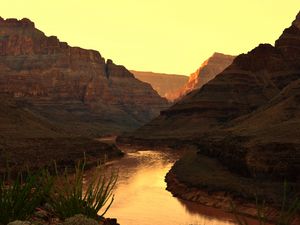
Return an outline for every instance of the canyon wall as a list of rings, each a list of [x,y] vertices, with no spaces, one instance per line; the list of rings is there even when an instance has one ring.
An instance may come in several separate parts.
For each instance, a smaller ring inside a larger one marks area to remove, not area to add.
[[[129,129],[133,129],[157,116],[161,110],[167,106],[167,101],[159,96],[150,85],[138,80],[123,66],[116,65],[110,60],[105,61],[98,51],[84,49],[77,47],[71,47],[65,42],[60,42],[56,36],[47,37],[44,33],[35,28],[34,23],[27,19],[0,19],[0,92],[31,104],[31,109],[55,123],[64,123],[66,128],[78,133],[96,135],[109,132],[118,132]]]
[[[229,66],[233,61],[235,57],[236,56],[227,55],[220,53],[214,53],[212,56],[202,63],[202,64],[195,72],[191,74],[188,81],[179,92],[177,98],[181,98],[192,91],[200,88],[205,84],[211,80]]]

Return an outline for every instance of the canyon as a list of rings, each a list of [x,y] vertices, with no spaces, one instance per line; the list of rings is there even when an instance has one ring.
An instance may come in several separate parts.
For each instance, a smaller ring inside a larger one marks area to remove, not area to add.
[[[235,56],[228,55],[216,52],[210,57],[202,63],[200,67],[193,73],[188,77],[183,75],[169,74],[136,71],[132,70],[131,71],[137,79],[150,84],[157,91],[159,95],[166,98],[171,102],[175,102],[179,100],[194,90],[200,88],[209,81],[231,64]]]
[[[245,54],[233,56],[216,53],[203,63],[189,78],[180,76],[131,71],[122,66],[114,64],[112,60],[106,60],[96,51],[73,47],[53,36],[48,37],[36,28],[33,22],[27,19],[0,19],[0,174],[4,173],[7,165],[14,173],[49,166],[56,160],[58,167],[73,166],[77,160],[85,156],[89,166],[95,165],[100,158],[114,159],[124,155],[115,145],[99,141],[99,136],[120,135],[117,139],[119,146],[147,146],[143,149],[175,149],[180,148],[197,150],[192,154],[181,158],[175,163],[166,177],[167,187],[173,194],[186,200],[229,210],[231,201],[245,199],[253,201],[255,195],[278,207],[282,196],[281,185],[284,179],[299,195],[300,153],[299,130],[300,100],[300,12],[290,27],[285,29],[274,45],[262,44]],[[167,100],[175,102],[171,107]],[[211,200],[212,195],[216,198]]]
[[[135,143],[147,146],[162,145],[172,147],[192,146],[198,150],[198,154],[194,155],[193,161],[178,160],[181,170],[172,169],[179,181],[186,182],[192,187],[206,187],[212,193],[214,189],[225,188],[213,182],[209,184],[205,183],[205,179],[192,180],[196,176],[196,172],[202,165],[203,157],[207,156],[215,160],[216,165],[220,164],[236,176],[240,176],[261,182],[271,182],[267,186],[274,188],[274,192],[268,188],[268,192],[274,194],[273,197],[268,198],[269,194],[265,193],[266,201],[274,202],[274,196],[279,202],[278,189],[278,182],[287,181],[299,191],[300,154],[299,129],[300,124],[299,117],[299,89],[300,67],[300,12],[290,27],[284,30],[280,37],[273,46],[269,44],[262,44],[245,54],[241,54],[234,59],[232,64],[199,89],[190,93],[168,109],[161,112],[160,116],[132,133],[118,138],[119,143]],[[237,193],[245,195],[238,187],[233,191],[231,186],[227,193]],[[251,188],[254,192],[255,188]]]

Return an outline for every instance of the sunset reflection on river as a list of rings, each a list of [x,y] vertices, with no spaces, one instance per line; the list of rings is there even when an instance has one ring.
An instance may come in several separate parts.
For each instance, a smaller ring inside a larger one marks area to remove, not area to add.
[[[111,166],[119,170],[119,178],[115,192],[115,200],[109,211],[107,212],[106,217],[116,217],[121,225],[156,225],[160,224],[169,225],[214,225],[233,224],[231,217],[221,211],[205,207],[202,207],[196,204],[186,202],[173,197],[171,193],[166,190],[166,185],[164,178],[166,174],[174,163],[182,153],[166,151],[155,151],[150,150],[146,151],[128,151],[124,158],[111,162]]]

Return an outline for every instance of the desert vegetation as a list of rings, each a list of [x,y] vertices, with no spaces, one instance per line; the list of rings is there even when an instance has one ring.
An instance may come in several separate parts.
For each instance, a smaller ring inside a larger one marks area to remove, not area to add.
[[[111,205],[114,199],[113,190],[117,180],[117,173],[112,171],[109,173],[104,171],[104,165],[99,164],[95,173],[90,177],[88,182],[85,182],[85,161],[81,161],[76,165],[74,174],[69,174],[67,168],[63,174],[59,172],[51,173],[46,169],[39,172],[29,173],[25,175],[19,174],[18,177],[12,180],[9,175],[3,176],[0,179],[0,224],[4,225],[16,220],[29,220],[37,208],[42,208],[48,204],[47,210],[50,210],[53,215],[62,220],[80,214],[92,219],[101,220]]]

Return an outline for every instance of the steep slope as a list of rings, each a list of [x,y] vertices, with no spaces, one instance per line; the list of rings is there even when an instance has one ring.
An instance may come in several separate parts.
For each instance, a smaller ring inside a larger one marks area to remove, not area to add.
[[[290,28],[285,29],[282,35],[275,43],[275,48],[284,59],[273,64],[272,68],[281,68],[280,70],[269,75],[274,85],[275,84],[279,91],[274,97],[257,109],[248,114],[235,119],[226,125],[228,127],[218,130],[219,134],[224,133],[230,134],[229,139],[233,141],[228,146],[227,152],[223,155],[222,160],[229,168],[237,161],[242,162],[245,168],[252,176],[257,175],[277,177],[283,177],[286,179],[299,182],[300,178],[299,174],[300,170],[300,132],[299,134],[300,122],[299,118],[300,112],[300,43],[300,12]],[[214,149],[213,155],[216,156],[226,141],[226,138],[220,140]],[[240,147],[240,158],[234,157],[234,152],[229,150],[234,145]],[[216,134],[212,133],[212,140],[216,140]],[[272,62],[271,57],[268,62]]]
[[[75,133],[95,136],[107,132],[118,132],[136,127],[150,120],[157,115],[161,109],[165,107],[167,102],[154,91],[150,85],[139,81],[124,67],[116,65],[110,60],[105,61],[97,51],[83,49],[76,47],[70,47],[67,43],[59,41],[56,36],[46,37],[42,32],[35,28],[34,23],[27,19],[18,20],[14,19],[0,19],[0,88],[1,92],[32,103],[31,109],[55,123],[64,123],[64,127]]]
[[[275,47],[268,44],[263,44],[249,52],[236,57],[231,65],[200,89],[192,92],[176,104],[161,113],[161,115],[150,123],[142,127],[132,134],[131,140],[147,139],[152,143],[156,140],[164,141],[169,140],[174,143],[179,140],[197,145],[201,153],[220,159],[223,164],[234,172],[249,176],[258,176],[278,178],[284,177],[290,180],[299,180],[300,169],[299,120],[298,122],[299,108],[300,50],[300,12],[291,27],[287,28],[276,42]]]
[[[30,104],[24,101],[19,101],[9,96],[5,95],[0,95],[0,125],[1,135],[0,133],[2,139],[11,138],[31,138],[50,137],[69,136],[66,132],[48,121],[44,118],[36,114],[29,110]]]
[[[148,72],[136,71],[132,70],[129,72],[132,72],[136,78],[144,82],[151,84],[152,87],[157,91],[159,95],[166,98],[170,101],[172,101],[176,99],[179,91],[187,81],[188,77],[183,75],[169,74],[158,73]]]
[[[195,72],[191,74],[188,81],[180,91],[178,94],[179,99],[180,98],[184,96],[188,93],[196,89],[200,88],[205,84],[214,78],[233,62],[235,56],[227,55],[220,53],[214,53],[212,56],[202,63],[202,64]]]
[[[57,165],[62,167],[74,165],[76,161],[83,158],[85,153],[88,164],[96,163],[100,158],[107,156],[110,158],[121,156],[120,150],[111,145],[105,144],[98,141],[87,138],[75,136],[66,131],[63,127],[49,121],[45,118],[37,114],[30,110],[30,104],[25,101],[21,101],[6,95],[0,95],[0,175],[6,171],[8,165],[12,175],[21,171],[26,171],[28,168],[32,170],[45,166],[53,165],[53,162],[56,161]]]
[[[151,125],[158,126],[157,132],[150,131],[151,134],[159,136],[166,134],[172,136],[177,137],[198,135],[207,131],[214,127],[225,123],[237,117],[251,112],[266,103],[280,92],[280,88],[284,87],[283,82],[287,84],[290,80],[297,79],[297,75],[286,60],[279,50],[269,45],[261,45],[249,53],[238,56],[231,65],[200,89],[192,92],[168,109],[161,112],[161,116],[156,119],[152,122],[139,130],[139,132],[148,128],[152,129]],[[276,78],[284,77],[285,82]]]
[[[300,97],[300,79],[292,82],[266,104],[253,112],[233,120],[224,127],[218,129],[207,133],[207,138],[200,145],[200,152],[220,159],[224,165],[236,172],[249,176],[268,178],[284,178],[290,181],[299,181],[300,161],[300,134],[299,130],[300,124]]]

